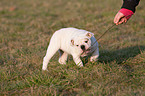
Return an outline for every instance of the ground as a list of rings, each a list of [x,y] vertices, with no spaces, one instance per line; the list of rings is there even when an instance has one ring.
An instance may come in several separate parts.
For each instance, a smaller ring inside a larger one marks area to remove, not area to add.
[[[58,54],[57,52],[48,65],[48,72],[42,72],[42,60],[45,55],[47,47],[49,43],[50,38],[55,31],[61,28],[68,27],[74,27],[87,30],[95,34],[96,39],[100,37],[109,27],[113,25],[113,20],[115,15],[118,11],[122,5],[122,1],[112,0],[45,0],[1,0],[0,3],[0,70],[0,95],[28,95],[33,96],[58,95],[62,95],[69,96],[67,95],[88,96],[92,95],[97,96],[137,96],[141,96],[145,95],[145,11],[144,13],[145,8],[143,4],[145,4],[145,0],[142,0],[137,8],[136,12],[126,24],[115,26],[111,29],[98,41],[100,50],[100,56],[97,62],[86,62],[85,66],[81,68],[77,67],[73,61],[71,56],[69,56],[68,61],[66,65],[62,65],[58,63]],[[84,62],[85,62],[85,58],[82,58]]]

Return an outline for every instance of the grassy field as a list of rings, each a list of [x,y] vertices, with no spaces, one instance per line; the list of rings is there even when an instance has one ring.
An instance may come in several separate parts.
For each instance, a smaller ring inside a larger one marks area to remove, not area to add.
[[[131,18],[127,24],[123,24],[118,26],[114,26],[107,34],[98,41],[100,50],[100,56],[97,62],[87,62],[83,68],[77,67],[73,61],[71,56],[69,56],[68,61],[66,65],[60,65],[58,62],[58,53],[53,57],[48,67],[49,72],[42,72],[42,61],[49,43],[50,38],[55,31],[61,28],[68,27],[74,27],[84,29],[90,31],[94,33],[96,38],[99,38],[109,27],[113,25],[113,20],[115,15],[118,11],[122,4],[122,0],[54,0],[0,0],[0,96],[18,95],[35,96],[50,96],[54,95],[75,96],[145,96],[145,5],[145,0],[141,0],[140,4],[137,8],[135,15]],[[84,62],[86,58],[82,58]]]

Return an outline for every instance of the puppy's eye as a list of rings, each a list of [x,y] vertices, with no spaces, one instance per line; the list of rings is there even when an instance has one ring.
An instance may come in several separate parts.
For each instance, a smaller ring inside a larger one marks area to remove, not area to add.
[[[85,43],[88,43],[88,41],[85,41]]]
[[[80,45],[75,45],[78,47]]]

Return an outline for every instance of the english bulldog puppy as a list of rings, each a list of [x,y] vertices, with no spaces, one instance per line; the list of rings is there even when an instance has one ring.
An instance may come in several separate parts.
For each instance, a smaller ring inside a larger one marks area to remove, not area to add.
[[[81,67],[83,66],[83,64],[80,58],[81,57],[88,56],[86,55],[91,55],[90,60],[91,61],[96,61],[99,56],[99,51],[98,44],[94,36],[94,34],[88,31],[80,29],[74,28],[62,28],[54,33],[50,40],[49,46],[48,46],[46,54],[44,58],[43,59],[43,63],[42,70],[47,70],[47,66],[50,60],[54,54],[58,51],[60,56],[59,55],[59,60],[58,60],[60,64],[66,64],[67,59],[68,55],[69,54],[73,56],[73,59],[76,64],[77,65]]]

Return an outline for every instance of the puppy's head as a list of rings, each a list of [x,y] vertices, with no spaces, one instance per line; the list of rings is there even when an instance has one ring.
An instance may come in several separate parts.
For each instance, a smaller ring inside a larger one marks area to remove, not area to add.
[[[89,54],[90,49],[89,49],[91,46],[91,39],[90,39],[94,34],[90,32],[86,32],[85,34],[77,36],[72,39],[71,40],[71,45],[76,49],[74,50],[80,54],[84,52],[85,52],[86,54],[85,54],[82,56],[86,56],[86,55],[88,52]]]

